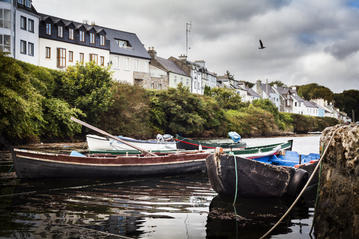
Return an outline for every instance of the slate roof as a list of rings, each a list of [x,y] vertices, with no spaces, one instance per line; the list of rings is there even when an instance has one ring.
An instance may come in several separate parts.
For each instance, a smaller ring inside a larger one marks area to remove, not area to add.
[[[306,107],[315,108],[319,108],[311,102],[309,101],[304,100],[303,102]]]
[[[66,26],[69,26],[72,22],[77,30],[83,26],[89,32],[93,27],[97,33],[98,33],[104,30],[106,34],[106,39],[110,41],[110,53],[135,57],[147,59],[151,59],[150,55],[149,55],[144,46],[139,39],[136,34],[119,30],[108,28],[102,26],[86,24],[68,20],[56,17],[41,13],[39,13],[40,19],[41,20],[51,19],[52,22],[56,23],[61,20]],[[116,44],[116,39],[127,41],[131,47],[125,48],[121,47]]]
[[[288,94],[289,92],[289,88],[285,87],[282,87],[278,86],[277,89],[278,93],[282,95]]]
[[[172,61],[164,58],[158,57],[156,55],[155,59],[165,70],[169,72],[173,72],[173,73],[182,75],[187,76],[187,74]]]
[[[299,102],[303,102],[305,100],[303,99],[297,95],[295,95],[297,94],[293,95],[293,98]]]
[[[252,88],[248,88],[248,92],[247,90],[248,94],[249,95],[255,97],[261,98],[260,97],[260,95],[255,92]]]
[[[268,92],[266,91],[267,85],[267,84],[261,83],[260,86],[263,92]],[[276,94],[275,93],[275,92],[269,84],[268,85],[268,89],[269,87],[268,93]]]

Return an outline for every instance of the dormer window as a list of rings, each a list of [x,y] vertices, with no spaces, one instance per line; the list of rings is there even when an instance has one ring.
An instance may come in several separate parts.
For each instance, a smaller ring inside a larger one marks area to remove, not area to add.
[[[103,46],[105,45],[105,36],[104,35],[100,35],[100,45]]]
[[[74,29],[70,28],[69,31],[69,38],[70,40],[74,40]]]
[[[84,42],[85,40],[85,32],[83,31],[78,32],[81,34],[79,34],[80,36],[80,41]]]
[[[63,27],[62,26],[58,26],[58,37],[62,38],[63,36]]]
[[[47,35],[51,35],[51,24],[50,23],[46,23],[46,33]]]
[[[25,3],[26,7],[31,8],[31,5],[32,1],[30,0],[25,0]]]
[[[129,42],[125,40],[117,39],[115,40],[117,45],[122,48],[131,48],[131,46]]]
[[[95,34],[94,33],[90,33],[90,43],[94,44],[95,42]]]

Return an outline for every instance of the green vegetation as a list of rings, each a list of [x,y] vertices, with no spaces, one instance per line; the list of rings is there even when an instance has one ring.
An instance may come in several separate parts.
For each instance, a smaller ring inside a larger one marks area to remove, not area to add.
[[[277,135],[286,132],[296,132],[321,131],[326,127],[338,123],[336,119],[312,117],[278,112],[277,108],[268,100],[258,100],[250,104],[242,102],[240,97],[234,90],[219,88],[212,89],[206,88],[204,96],[191,94],[188,88],[180,85],[175,89],[156,91],[146,90],[140,87],[112,81],[109,69],[98,66],[92,63],[70,67],[65,71],[58,71],[32,65],[18,61],[0,54],[0,145],[16,144],[44,140],[71,140],[75,137],[82,137],[87,133],[92,132],[71,121],[69,117],[74,116],[116,135],[123,135],[138,138],[152,138],[158,133],[180,134],[191,137],[225,137],[228,131],[236,131],[244,137]],[[357,91],[351,91],[341,95],[335,95],[339,103],[348,109],[354,105],[358,105]],[[233,77],[229,72],[228,76]]]

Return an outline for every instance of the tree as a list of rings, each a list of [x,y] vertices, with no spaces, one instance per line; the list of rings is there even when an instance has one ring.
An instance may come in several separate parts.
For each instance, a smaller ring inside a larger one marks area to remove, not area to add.
[[[312,84],[303,85],[298,87],[298,95],[302,97],[307,100],[316,99],[322,98],[323,99],[327,100],[327,102],[333,102],[334,96],[333,92],[328,88],[323,86],[321,86],[315,83],[310,83]]]
[[[241,100],[241,99],[240,95],[236,93],[234,89],[220,88],[214,88],[210,90],[208,95],[214,98],[222,108],[227,109],[239,109],[244,106],[244,104]]]
[[[352,118],[353,114],[352,116],[353,110],[355,115],[355,120],[358,121],[359,117],[359,91],[357,90],[348,90],[338,94],[334,94],[334,96],[335,106],[346,113],[347,113],[348,116]]]
[[[81,110],[86,116],[88,122],[97,124],[99,121],[98,116],[109,108],[112,102],[112,90],[111,92],[112,83],[111,74],[108,68],[101,67],[92,62],[85,65],[79,64],[67,68],[65,74],[61,75],[56,79],[57,83],[57,88],[55,91],[55,97],[65,100],[71,107],[75,107]]]

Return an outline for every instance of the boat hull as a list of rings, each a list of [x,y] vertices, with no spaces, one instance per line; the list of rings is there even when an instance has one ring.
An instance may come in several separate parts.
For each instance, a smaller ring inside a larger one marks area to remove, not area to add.
[[[233,196],[235,194],[247,197],[281,197],[289,193],[296,194],[304,185],[308,178],[308,173],[303,170],[280,166],[276,166],[256,161],[251,159],[225,154],[212,154],[206,160],[207,172],[211,185],[216,192],[220,194]]]
[[[18,150],[14,150],[13,155],[14,164],[16,173],[19,178],[123,178],[168,175],[174,175],[190,173],[206,171],[205,160],[209,153],[186,154],[180,154],[167,156],[151,157],[116,157],[106,158],[84,157],[73,157],[65,155],[60,155]]]
[[[87,135],[86,137],[89,151],[93,152],[96,151],[133,151],[133,148],[125,144],[115,140],[95,135]],[[153,152],[158,151],[172,151],[177,149],[175,142],[160,142],[152,140],[136,140],[124,137],[121,137],[122,140],[126,141],[135,146],[144,150]]]
[[[206,149],[214,149],[217,147],[219,147],[227,149],[244,148],[246,147],[246,143],[245,142],[233,143],[215,143],[213,144],[201,142],[185,138],[181,137],[177,135],[175,139],[177,144],[177,149],[193,150]]]

